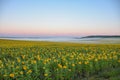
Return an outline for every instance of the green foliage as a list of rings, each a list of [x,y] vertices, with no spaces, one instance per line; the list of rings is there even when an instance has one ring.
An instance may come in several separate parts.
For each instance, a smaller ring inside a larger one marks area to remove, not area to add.
[[[114,79],[118,79],[120,77],[114,78],[120,74],[120,69],[119,71],[120,63],[120,45],[118,44],[78,44],[74,43],[54,42],[42,42],[22,41],[4,40],[0,40],[0,79],[11,80],[17,79],[22,80],[22,79],[31,80],[77,80],[88,79],[92,80],[96,79],[110,79],[110,80]],[[97,77],[94,77],[94,75],[97,75]],[[113,71],[108,71],[109,69]]]

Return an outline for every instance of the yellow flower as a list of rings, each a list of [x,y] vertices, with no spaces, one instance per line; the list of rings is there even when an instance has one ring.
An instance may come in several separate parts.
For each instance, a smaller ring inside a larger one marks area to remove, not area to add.
[[[32,60],[31,62],[32,64],[36,64],[36,60]]]
[[[16,66],[16,69],[20,68],[18,67],[20,66]]]
[[[60,64],[57,65],[59,66],[57,67],[62,68],[62,65]]]
[[[23,66],[23,70],[27,70],[27,67],[25,66]]]
[[[40,60],[40,56],[38,55],[37,54],[37,59]]]
[[[73,58],[75,56],[72,55],[69,57]]]
[[[75,64],[72,64],[72,66],[75,66]]]
[[[33,72],[31,71],[33,70],[28,70],[27,74],[28,72],[28,74]]]
[[[67,66],[63,66],[63,68],[67,68]]]
[[[22,62],[23,65],[26,63]]]
[[[118,61],[120,64],[120,59]]]
[[[11,65],[11,67],[14,67],[14,65]]]
[[[12,78],[14,78],[14,74],[12,72],[9,76]]]
[[[22,55],[23,60],[25,57],[25,55]]]
[[[48,74],[44,74],[44,76],[48,76]]]
[[[82,64],[81,60],[79,63],[78,61],[78,64]]]
[[[0,68],[1,68],[5,65],[1,64]]]
[[[96,63],[98,60],[99,59],[95,59]]]
[[[23,74],[23,71],[20,71],[20,74]]]
[[[58,62],[55,58],[54,62]]]
[[[0,64],[2,64],[2,60],[0,60]]]
[[[85,64],[88,64],[90,62],[86,61],[85,60]]]
[[[18,58],[17,59],[17,60],[19,64],[21,60]]]

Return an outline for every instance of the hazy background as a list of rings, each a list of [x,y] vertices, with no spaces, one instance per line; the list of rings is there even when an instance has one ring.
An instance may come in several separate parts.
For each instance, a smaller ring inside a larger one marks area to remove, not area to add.
[[[0,36],[75,36],[94,35],[120,35],[120,1],[118,0],[0,0]]]

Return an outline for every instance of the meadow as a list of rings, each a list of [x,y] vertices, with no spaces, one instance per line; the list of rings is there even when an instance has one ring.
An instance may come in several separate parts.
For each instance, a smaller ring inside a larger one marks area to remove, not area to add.
[[[80,44],[76,43],[58,42],[33,41],[29,41],[9,40],[5,40],[1,39],[0,42],[0,80],[120,80],[120,44]]]

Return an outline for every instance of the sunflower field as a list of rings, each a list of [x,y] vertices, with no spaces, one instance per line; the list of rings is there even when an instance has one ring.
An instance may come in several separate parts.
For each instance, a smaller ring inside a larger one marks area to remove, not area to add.
[[[80,44],[76,43],[58,42],[50,42],[40,41],[42,42],[34,41],[28,41],[2,40],[1,38],[0,43],[0,80],[97,80],[101,79],[114,80],[118,80],[120,79],[119,74],[120,76],[120,44]]]

